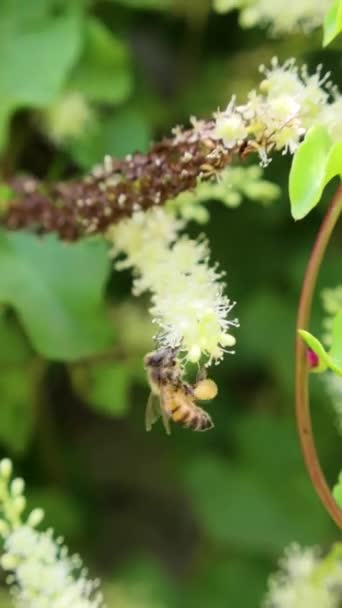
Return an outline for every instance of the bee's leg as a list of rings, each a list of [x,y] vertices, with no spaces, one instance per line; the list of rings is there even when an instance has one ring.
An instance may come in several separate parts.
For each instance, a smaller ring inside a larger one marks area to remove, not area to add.
[[[199,383],[207,378],[207,372],[206,368],[202,366],[203,367],[200,367],[197,373],[195,382],[194,387],[195,388]]]

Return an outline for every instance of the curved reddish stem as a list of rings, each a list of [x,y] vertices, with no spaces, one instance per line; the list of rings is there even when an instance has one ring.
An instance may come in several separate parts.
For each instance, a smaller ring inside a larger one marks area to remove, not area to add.
[[[296,346],[296,410],[297,428],[307,469],[316,491],[325,508],[338,526],[342,529],[342,511],[336,504],[321,468],[315,445],[310,415],[308,381],[308,365],[306,355],[306,346],[297,331]],[[310,318],[312,300],[318,274],[327,246],[342,209],[342,184],[336,192],[322,223],[312,250],[308,265],[306,270],[299,302],[297,321],[297,329],[308,329]]]

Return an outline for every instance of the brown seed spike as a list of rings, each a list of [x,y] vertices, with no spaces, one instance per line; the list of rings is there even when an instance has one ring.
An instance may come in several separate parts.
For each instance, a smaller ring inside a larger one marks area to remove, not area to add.
[[[172,137],[166,138],[152,145],[147,154],[135,153],[120,160],[106,156],[105,161],[82,179],[68,182],[60,182],[46,186],[31,177],[17,178],[9,182],[9,186],[13,189],[14,195],[1,219],[2,223],[10,229],[30,228],[39,233],[57,232],[62,239],[73,240],[92,232],[104,233],[110,225],[130,216],[137,208],[145,210],[155,205],[161,205],[178,194],[195,187],[198,179],[209,180],[231,163],[233,156],[246,155],[248,150],[254,151],[245,143],[232,150],[227,149],[211,136],[213,121],[200,121],[192,128],[185,130],[177,129]]]

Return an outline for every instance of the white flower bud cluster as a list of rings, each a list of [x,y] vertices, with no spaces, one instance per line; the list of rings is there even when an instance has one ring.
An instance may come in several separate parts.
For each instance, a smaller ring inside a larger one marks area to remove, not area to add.
[[[321,26],[325,15],[331,4],[331,0],[288,0],[286,3],[281,0],[214,0],[214,5],[217,11],[222,13],[227,12],[236,8],[240,9],[240,26],[247,28],[257,26],[269,26],[272,36],[278,36],[301,31],[308,33],[317,27]]]
[[[309,128],[316,124],[325,125],[333,139],[337,140],[341,135],[340,114],[342,99],[329,80],[329,74],[321,75],[321,65],[313,75],[309,75],[305,65],[300,70],[292,59],[280,65],[277,58],[273,58],[270,67],[261,66],[260,70],[264,77],[257,90],[251,91],[245,104],[237,106],[235,98],[230,101],[226,109],[215,115],[214,137],[221,141],[225,147],[232,149],[246,141],[258,151],[263,164],[267,164],[269,152],[273,150],[294,153]]]
[[[118,262],[116,266],[120,268],[131,268],[135,271],[134,293],[137,295],[147,290],[152,293],[152,315],[159,328],[159,332],[156,338],[159,346],[179,347],[186,360],[197,362],[204,356],[207,360],[207,364],[221,359],[225,348],[234,347],[235,339],[229,332],[229,327],[237,324],[237,320],[227,318],[233,306],[224,293],[224,285],[221,280],[222,274],[208,264],[209,256],[208,243],[203,239],[191,239],[184,235],[179,237],[179,232],[185,223],[178,220],[170,213],[160,208],[153,208],[145,213],[137,212],[131,217],[110,228],[107,236],[113,244],[112,256],[125,255],[124,261]]]
[[[280,571],[270,579],[268,592],[263,603],[263,608],[336,608],[340,607],[341,595],[342,571],[340,566],[341,546],[336,546],[326,558],[320,558],[317,549],[309,548],[302,549],[296,544],[288,548],[280,562]],[[334,554],[336,552],[336,560]]]
[[[214,199],[219,200],[225,205],[230,208],[236,208],[246,199],[268,205],[280,196],[281,191],[279,186],[263,178],[263,170],[258,164],[247,166],[236,166],[228,167],[217,175],[217,179],[206,182],[200,180],[194,190],[181,192],[177,197],[167,202],[167,208],[177,213],[187,221],[192,220],[202,224],[206,223],[209,219],[209,212],[205,204],[210,200]]]
[[[7,573],[7,581],[10,586],[14,604],[18,608],[103,608],[102,595],[97,591],[98,583],[87,579],[87,573],[83,568],[79,556],[69,556],[67,548],[63,544],[62,539],[55,539],[52,530],[41,532],[36,529],[45,515],[41,509],[35,509],[29,513],[27,518],[22,517],[26,502],[24,495],[24,481],[19,478],[11,480],[12,472],[11,460],[5,459],[0,462],[0,507],[2,514],[0,521],[0,534],[3,539],[4,550],[0,562],[2,567]]]

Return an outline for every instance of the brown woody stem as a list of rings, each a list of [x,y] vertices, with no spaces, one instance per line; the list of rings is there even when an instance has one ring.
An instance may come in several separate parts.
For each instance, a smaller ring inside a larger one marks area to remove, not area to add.
[[[306,355],[306,346],[297,332],[296,345],[296,410],[297,426],[305,462],[310,478],[323,505],[337,525],[342,529],[342,512],[335,502],[321,467],[315,445],[311,422],[309,400],[308,375],[309,370]],[[297,329],[308,329],[310,319],[312,300],[318,274],[326,249],[335,226],[342,210],[342,187],[340,185],[333,198],[320,228],[309,259],[303,283],[299,303],[297,321]]]

